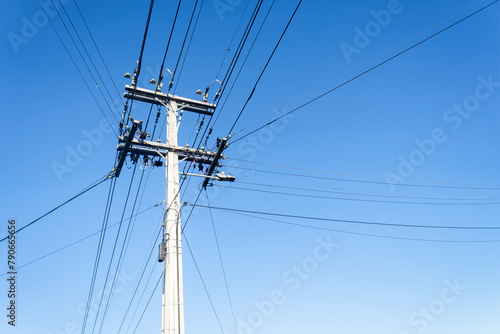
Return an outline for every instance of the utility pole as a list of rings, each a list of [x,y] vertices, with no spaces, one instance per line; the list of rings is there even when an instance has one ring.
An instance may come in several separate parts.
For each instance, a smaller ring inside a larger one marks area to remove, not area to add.
[[[164,262],[164,287],[162,297],[162,334],[184,334],[184,310],[183,287],[181,233],[179,178],[179,162],[184,161],[191,161],[208,166],[206,175],[199,175],[206,178],[203,187],[207,185],[209,178],[221,181],[234,181],[234,177],[223,174],[212,175],[216,167],[220,166],[219,160],[226,158],[221,154],[226,145],[227,138],[220,140],[217,152],[178,146],[177,134],[178,130],[178,110],[183,110],[212,116],[216,106],[207,102],[205,98],[201,101],[189,99],[161,92],[161,84],[159,84],[156,91],[139,88],[134,85],[127,85],[124,96],[131,99],[165,106],[166,110],[167,124],[166,143],[147,141],[147,134],[142,133],[139,139],[134,138],[135,133],[142,127],[142,121],[137,121],[130,118],[132,126],[126,128],[127,134],[119,138],[119,144],[117,149],[120,153],[114,175],[119,176],[125,160],[129,153],[132,158],[132,162],[137,162],[140,155],[146,159],[158,157],[165,160],[166,184],[166,213],[163,225],[163,239],[159,249],[159,262]],[[155,165],[161,165],[157,161]]]
[[[179,334],[184,334],[184,313],[183,290],[182,267],[181,236],[179,188],[178,153],[172,150],[168,150],[166,160],[166,180],[167,184],[166,195],[166,203],[167,207],[166,216],[164,224],[164,234],[163,239],[166,245],[160,244],[161,248],[166,247],[164,290],[163,291],[162,320],[162,334],[172,333]],[[166,108],[167,112],[167,144],[171,147],[177,147],[177,111],[178,109],[176,101],[170,101]]]

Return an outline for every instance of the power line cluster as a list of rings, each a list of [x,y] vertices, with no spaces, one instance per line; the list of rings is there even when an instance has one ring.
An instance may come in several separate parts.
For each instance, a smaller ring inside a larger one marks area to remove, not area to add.
[[[105,324],[113,304],[111,298],[104,304],[104,291],[108,286],[112,291],[116,284],[119,271],[127,255],[127,251],[137,216],[148,209],[140,211],[148,181],[150,169],[144,182],[146,167],[155,165],[154,161],[149,161],[144,157],[139,181],[134,181],[140,156],[132,155],[133,169],[125,200],[121,209],[121,218],[117,224],[109,225],[115,192],[117,179],[112,178],[108,191],[87,299],[81,334],[107,332]],[[112,124],[108,116],[112,116],[118,129],[117,137],[126,137],[132,122],[133,99],[127,99],[123,105],[123,113],[118,112],[108,85],[110,81],[121,101],[120,95],[102,55],[78,5],[74,0],[75,9],[83,23],[109,79],[102,76],[98,64],[72,20],[70,11],[58,0],[50,0],[59,2],[61,9],[57,13],[64,30],[49,19],[50,23],[103,115]],[[272,1],[263,16],[264,0],[258,0],[248,20],[244,20],[249,7],[248,2],[233,35],[215,78],[201,94],[207,100],[212,84],[219,83],[219,87],[213,98],[213,102],[224,100],[214,114],[199,116],[189,140],[190,147],[200,151],[207,146],[216,124],[248,58],[270,15],[275,1]],[[498,242],[498,240],[468,240],[460,241],[395,237],[354,232],[275,219],[298,219],[343,224],[382,226],[396,228],[479,230],[500,230],[495,226],[476,226],[408,224],[296,215],[248,209],[211,206],[207,195],[208,206],[197,204],[204,189],[202,186],[193,203],[187,204],[191,209],[182,227],[183,236],[220,329],[224,332],[217,310],[186,236],[185,229],[196,207],[207,208],[209,212],[231,314],[236,328],[235,314],[214,217],[211,210],[218,210],[305,228],[320,229],[367,236],[419,241],[454,242]],[[403,196],[365,191],[341,190],[315,186],[298,186],[295,182],[291,183],[237,181],[235,186],[224,186],[238,191],[326,200],[400,204],[439,205],[499,205],[499,196],[464,197]],[[496,0],[489,4],[345,81],[331,89],[307,101],[289,112],[251,130],[256,122],[234,133],[236,126],[240,120],[281,43],[300,8],[302,0],[298,0],[291,15],[281,33],[229,130],[227,138],[233,135],[232,144],[275,122],[279,119],[312,103],[442,33],[500,1]],[[205,2],[197,0],[189,8],[189,18],[187,28],[181,32],[176,29],[177,20],[182,20],[182,1],[177,2],[164,53],[156,85],[159,93],[163,84],[167,54],[173,51],[176,55],[175,66],[168,84],[168,91],[176,91]],[[154,250],[164,231],[155,229],[141,265],[140,277],[122,316],[118,333],[125,333],[137,331],[164,274],[160,274],[155,286],[151,288],[155,267],[148,269],[153,260]],[[313,179],[350,184],[381,185],[386,183],[378,177],[313,170],[287,166],[261,163],[268,166],[258,168],[230,165],[226,167],[247,172],[250,180],[254,178],[254,173],[278,175],[299,179]],[[450,184],[414,181],[399,184],[400,187],[487,191],[496,191],[500,189],[500,185]],[[148,34],[154,7],[154,0],[150,0],[144,32],[137,63],[133,75],[129,75],[135,88],[140,76],[143,57],[148,45]],[[187,161],[182,166],[182,177],[176,199],[185,199],[187,190],[192,177],[187,175],[198,167],[204,174],[202,163]],[[162,108],[158,105],[152,131],[149,127],[153,109],[152,103],[145,125],[137,134],[141,140],[155,136]],[[64,203],[18,230],[22,230],[112,177],[113,173],[109,173]],[[108,263],[103,263],[104,246],[108,239],[112,240],[112,250]],[[90,309],[93,297],[99,300],[95,318],[90,320]],[[95,235],[95,233],[31,262],[35,262]],[[181,45],[172,44],[173,35],[181,33],[183,37]],[[236,48],[230,62],[226,65],[226,59],[236,40]],[[110,238],[107,232],[112,226],[117,226],[117,233]],[[100,295],[95,292],[102,276],[103,289]],[[166,203],[161,218],[174,204]],[[62,36],[69,36],[73,47],[68,47],[67,38]],[[240,25],[246,22],[245,29],[239,34]],[[106,113],[101,106],[103,101],[107,106]],[[246,165],[255,162],[238,160]],[[97,88],[100,98],[95,93],[93,86]],[[220,73],[224,73],[222,79],[217,78]],[[164,122],[159,132],[163,132]]]

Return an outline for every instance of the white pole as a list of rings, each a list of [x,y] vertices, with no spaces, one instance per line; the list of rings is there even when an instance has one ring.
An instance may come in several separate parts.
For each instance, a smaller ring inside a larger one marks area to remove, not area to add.
[[[166,172],[167,187],[166,194],[166,202],[167,210],[164,223],[165,229],[164,239],[166,242],[167,254],[164,262],[165,268],[162,315],[162,334],[184,334],[184,316],[183,293],[182,263],[181,242],[180,210],[179,187],[178,153],[173,150],[167,151]],[[170,101],[167,107],[167,144],[173,147],[177,147],[177,113],[178,107],[176,102]]]

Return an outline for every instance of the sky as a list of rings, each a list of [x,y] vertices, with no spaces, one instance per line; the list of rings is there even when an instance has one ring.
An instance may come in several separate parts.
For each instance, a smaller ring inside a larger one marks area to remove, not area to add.
[[[500,100],[500,4],[496,3],[474,15],[468,16],[494,1],[409,0],[333,1],[302,1],[232,133],[221,171],[237,177],[234,183],[217,182],[200,195],[197,204],[214,208],[183,206],[181,217],[191,252],[183,245],[186,332],[257,334],[288,332],[399,334],[498,333],[500,329],[500,238],[498,209],[500,204],[499,148]],[[149,3],[128,0],[118,2],[76,1],[98,48],[96,49],[73,0],[61,1],[89,54],[80,47],[85,64],[49,0],[48,20],[37,1],[11,3],[1,14],[2,112],[5,133],[2,177],[0,238],[6,238],[10,219],[16,221],[17,230],[64,202],[111,171],[115,164],[118,126],[124,103],[125,72],[133,73],[139,54]],[[106,181],[18,233],[16,240],[16,326],[8,325],[8,243],[1,241],[0,333],[80,334],[111,181]],[[128,160],[116,184],[86,332],[135,333],[161,332],[161,288],[155,289],[164,268],[157,260],[157,235],[165,209],[165,175],[163,168],[135,167]],[[226,73],[257,0],[204,1],[188,51],[183,50],[183,67],[174,84],[174,94],[193,99],[202,99],[195,92],[211,83],[210,101]],[[207,148],[230,132],[299,1],[264,1],[227,87],[234,87],[218,101],[215,124]],[[154,90],[149,80],[158,76],[177,6],[177,1],[155,1],[138,86]],[[164,67],[174,70],[195,1],[182,1]],[[115,238],[119,249],[126,245],[111,298],[106,295],[94,328],[95,312],[109,266],[111,277],[116,271],[117,257],[110,263]],[[192,144],[199,115],[184,113],[179,130],[179,145]],[[183,189],[181,202],[196,203],[202,177],[191,177]],[[149,106],[135,101],[130,115],[136,120],[147,120]],[[272,125],[244,136],[281,115]],[[165,141],[164,128],[151,139]],[[59,3],[60,14],[74,33]],[[126,195],[131,184],[131,196],[125,209]],[[105,304],[110,305],[101,327]]]

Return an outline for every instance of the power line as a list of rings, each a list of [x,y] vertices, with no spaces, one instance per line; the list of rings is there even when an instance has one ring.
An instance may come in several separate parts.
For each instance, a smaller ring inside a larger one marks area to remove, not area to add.
[[[245,102],[243,106],[231,128],[229,131],[228,136],[230,135],[239,120],[247,105],[254,93],[256,88],[269,64],[272,59],[286,32],[300,6],[303,0],[299,0],[299,1],[294,11],[285,28],[273,50],[258,78],[249,96]]]
[[[96,235],[101,233],[102,230],[100,230],[84,237],[64,246],[44,255],[26,263],[15,268],[20,269],[27,266],[44,259],[59,252],[71,247],[86,240],[91,238]],[[157,206],[159,205],[157,204],[156,204],[135,214],[134,217],[136,217],[148,211]],[[109,229],[121,223],[122,222],[118,222],[113,224],[106,227],[105,228],[105,229]],[[7,273],[3,273],[5,274],[0,275],[0,277],[7,275]]]
[[[325,196],[305,194],[292,193],[288,192],[282,192],[266,190],[258,189],[246,188],[234,186],[230,186],[216,185],[219,187],[225,187],[223,188],[251,191],[262,193],[266,193],[278,195],[282,195],[302,197],[324,199],[334,200],[355,201],[375,203],[407,204],[418,205],[425,205],[456,206],[489,205],[496,205],[500,204],[500,202],[489,202],[467,203],[462,202],[458,203],[436,202],[425,202],[405,201],[385,200],[367,199],[353,198],[339,197]]]
[[[250,1],[247,1],[246,5],[234,32],[231,40],[228,46],[224,56],[217,73],[215,77],[217,78],[219,76],[220,72],[221,71],[227,56],[229,54],[231,47],[232,44],[234,40],[245,15],[246,12],[250,3]]]
[[[330,231],[347,234],[362,236],[379,238],[412,241],[428,242],[449,243],[493,243],[500,242],[500,240],[449,240],[435,239],[419,238],[403,237],[391,236],[376,234],[372,234],[356,232],[334,229],[324,227],[314,226],[303,224],[289,222],[268,218],[242,213],[235,212],[231,213],[263,220],[277,222],[283,224],[300,227],[312,229]]]
[[[272,124],[278,120],[308,105],[344,86],[358,78],[368,73],[390,61],[399,56],[407,52],[421,44],[442,33],[453,27],[491,6],[496,3],[500,0],[496,0],[491,3],[470,14],[437,32],[391,57],[383,61],[363,72],[344,82],[322,94],[293,109],[290,111],[283,114],[263,125],[232,141],[229,145],[231,145],[244,138]]]
[[[57,15],[61,21],[65,29],[82,60],[87,70],[91,76],[103,99],[107,105],[111,112],[113,117],[114,117],[116,122],[118,122],[118,120],[115,114],[114,114],[110,105],[98,83],[94,75],[90,69],[88,65],[72,35],[70,31],[59,12],[56,5],[53,0],[51,0],[51,1],[54,6],[56,10]],[[89,55],[89,57],[92,63],[94,62],[92,60]],[[98,73],[98,74],[100,78],[100,74]],[[78,32],[77,35],[79,37]],[[86,50],[85,45],[84,48]],[[75,31],[76,33],[76,28]],[[82,44],[83,46],[83,41]],[[103,84],[104,86],[104,81]]]
[[[172,26],[167,43],[164,54],[159,76],[158,84],[161,84],[163,77],[163,70],[166,59],[170,44],[171,40],[176,24],[180,7],[182,0],[179,0],[175,14]]]
[[[348,173],[344,173],[332,171],[328,171],[306,168],[295,167],[278,164],[267,163],[247,160],[235,158],[227,157],[227,159],[237,161],[249,163],[269,166],[273,167],[290,169],[297,170],[306,171],[318,173],[339,175],[356,177],[363,178],[370,178],[372,179],[387,180],[383,177],[354,174]],[[431,181],[413,180],[405,182],[421,183],[425,183],[443,185],[467,186],[480,187],[498,187],[495,189],[500,189],[500,184],[479,184],[461,183],[443,182]],[[238,166],[234,166],[234,168],[241,168]]]
[[[151,250],[149,254],[146,258],[144,262],[144,266],[142,270],[141,269],[141,274],[138,281],[135,286],[134,291],[129,302],[124,316],[123,317],[122,321],[118,330],[117,333],[121,333],[120,332],[124,324],[132,304],[137,292],[144,275],[146,271],[148,263],[149,263],[152,256],[153,252],[156,247],[155,241],[157,240],[160,235],[162,229],[160,228],[159,228],[155,238],[154,236],[151,244],[152,244]],[[132,317],[131,321],[133,319],[133,315]],[[162,215],[163,217],[163,212]]]
[[[112,102],[113,102],[113,99],[106,85],[95,64],[79,34],[70,17],[63,3],[62,4],[62,0],[58,0],[63,10],[75,33],[83,48],[93,67],[98,76],[102,83],[108,95]],[[120,113],[118,109],[114,103],[113,103],[112,103],[118,113],[119,115]],[[58,15],[62,18],[57,9],[58,8],[55,8]],[[107,69],[106,65],[103,60],[103,62],[106,68]],[[100,51],[97,48],[98,52]],[[95,46],[95,42],[94,40],[94,44]],[[102,61],[102,57],[101,55],[101,59]],[[120,100],[121,102],[121,98],[120,96]],[[109,70],[108,73],[109,75]],[[114,86],[114,81],[113,84]]]
[[[213,230],[216,243],[220,262],[224,280],[225,285],[228,298],[230,306],[232,316],[236,332],[237,330],[238,332],[237,327],[236,320],[233,305],[231,296],[229,290],[227,279],[223,262],[219,243],[217,234],[214,220],[211,209],[209,207],[209,211]],[[210,203],[209,199],[208,194],[205,187],[205,194],[207,199],[207,203],[210,207]]]
[[[80,16],[89,34],[96,49],[103,64],[112,83],[118,96],[121,100],[122,98],[114,81],[107,65],[101,53],[93,36],[82,13],[80,9],[76,0],[73,0]]]
[[[241,39],[225,75],[221,82],[220,95],[219,99],[222,99],[229,80],[235,68],[242,51],[246,43],[248,37],[255,21],[260,10],[263,0],[259,0],[256,5]],[[211,115],[198,145],[197,148],[200,148],[201,145],[206,133],[208,130],[213,118],[213,115]],[[195,144],[199,133],[197,132],[195,139]],[[205,119],[205,115],[201,122],[202,125]],[[201,131],[201,124],[200,129]]]
[[[260,34],[273,6],[275,2],[274,0],[273,0],[265,16],[249,49],[237,74],[235,79],[234,79],[230,89],[221,107],[220,108],[216,118],[213,124],[214,127],[216,124],[225,106],[238,79],[255,44]]]
[[[105,238],[108,223],[116,184],[116,178],[114,178],[111,183],[108,193],[103,219],[97,250],[94,261],[94,265],[89,290],[87,297],[87,302],[85,308],[84,316],[81,331],[82,334],[86,331],[85,330],[88,318],[93,294],[97,275],[101,257],[102,253],[102,249]]]
[[[97,308],[93,326],[92,333],[94,332],[98,320],[99,314],[104,296],[105,288],[106,288],[111,269],[116,249],[120,235],[122,225],[120,222],[114,243],[111,255],[104,282],[104,287],[102,292],[100,298]],[[120,221],[123,222],[126,209],[130,195],[137,166],[135,163],[130,183],[126,197]]]
[[[409,39],[395,47],[389,50],[365,63],[346,73],[332,81],[315,90],[288,104],[281,108],[281,110],[285,110],[288,107],[316,93],[338,81],[343,78],[365,67],[369,64],[396,50],[412,41],[428,32],[441,25],[447,22],[470,9],[485,1],[486,0],[481,0],[476,3],[453,15],[444,20],[430,28]],[[233,136],[257,124],[271,116],[275,115],[278,112],[273,112],[259,120],[234,133]]]
[[[120,271],[126,252],[128,248],[128,244],[127,240],[130,240],[129,233],[131,234],[135,225],[131,225],[134,212],[136,206],[140,191],[145,171],[143,168],[141,176],[136,194],[130,216],[125,233],[119,256],[116,265],[116,269],[112,280],[111,287],[110,291],[114,291],[114,288],[117,280],[118,272]],[[110,295],[108,300],[107,300],[105,308],[98,333],[102,333],[102,328],[105,322],[109,308],[112,299],[112,295]],[[145,190],[146,185],[145,183],[144,190]],[[132,226],[132,230],[130,227]]]
[[[195,267],[200,278],[205,291],[210,303],[211,307],[213,311],[222,333],[224,333],[224,330],[221,323],[219,318],[212,300],[207,287],[204,280],[198,265],[191,248],[185,234],[183,234],[184,236],[184,240],[188,248],[190,254],[192,258],[195,265]]]
[[[142,313],[134,330],[133,333],[135,333],[142,320],[143,317],[150,303],[153,296],[156,291],[161,280],[164,276],[164,272],[162,272],[152,292]]]
[[[318,179],[346,182],[377,184],[388,185],[388,182],[374,181],[364,180],[348,179],[318,176],[302,174],[273,171],[253,168],[249,168],[237,166],[230,166],[228,165],[224,167],[246,170],[256,172],[300,177]],[[436,188],[466,189],[485,190],[499,190],[500,188],[498,185],[493,185],[489,186],[485,185],[469,186],[456,186],[434,185],[418,184],[400,183],[396,186],[413,187]]]
[[[196,10],[198,3],[199,0],[196,0],[193,9],[186,32],[177,61],[174,70],[172,74],[171,80],[169,84],[169,92],[171,88],[171,85],[173,85],[175,75],[177,71],[180,60],[182,56],[183,52],[190,29]],[[201,13],[201,8],[200,11]],[[194,35],[194,30],[193,33]]]
[[[435,225],[400,224],[394,223],[375,222],[351,220],[347,220],[339,219],[305,216],[287,214],[266,212],[249,210],[219,207],[201,205],[197,204],[186,204],[186,205],[195,207],[209,208],[218,210],[238,212],[283,217],[303,219],[319,221],[326,221],[343,223],[356,224],[369,225],[386,226],[397,227],[418,228],[441,229],[450,229],[473,230],[500,230],[500,227],[490,226],[457,226]]]
[[[54,212],[68,203],[72,201],[102,183],[110,178],[110,172],[103,177],[100,178],[74,196],[69,199],[51,210],[22,227],[16,230],[16,234],[40,220],[50,214]],[[7,237],[3,237],[0,241],[1,242],[7,239]]]
[[[409,199],[439,200],[462,201],[475,201],[496,200],[500,199],[500,197],[440,197],[418,196],[412,196],[390,195],[382,193],[370,192],[363,192],[341,191],[332,191],[330,187],[306,188],[277,185],[268,183],[257,183],[253,182],[237,181],[237,183],[261,186],[275,188],[288,189],[304,191],[313,192],[328,193],[348,195],[358,196],[379,197],[386,198]],[[328,190],[322,190],[317,188],[330,189]]]
[[[174,96],[176,90],[178,86],[178,83],[180,80],[181,75],[190,49],[191,43],[197,27],[200,15],[204,5],[205,1],[206,0],[202,0],[198,14],[196,18],[192,33],[188,43],[188,45],[180,68],[178,77],[177,82],[175,85],[174,92]]]
[[[90,87],[87,81],[83,75],[80,69],[77,65],[74,59],[68,49],[66,45],[62,39],[45,9],[40,2],[40,0],[36,0],[44,13],[57,36],[71,60],[73,64],[77,70],[80,76],[84,82],[88,90],[93,98],[99,109],[112,129],[116,137],[118,138],[118,135],[114,129],[113,125],[112,124],[102,108],[93,92]]]
[[[154,2],[154,0],[151,0],[149,6],[147,18],[140,50],[139,56],[134,72],[134,76],[132,80],[132,85],[134,86],[134,90],[132,92],[132,96],[134,95],[137,87],[137,82],[139,78],[142,65],[142,61],[144,50],[149,28],[152,13]],[[128,107],[128,103],[130,99],[128,98],[125,104],[120,125],[120,132],[122,131],[124,122],[129,122],[129,117],[126,117],[128,111],[128,116],[130,116],[134,100],[132,98],[131,101],[130,108]]]

